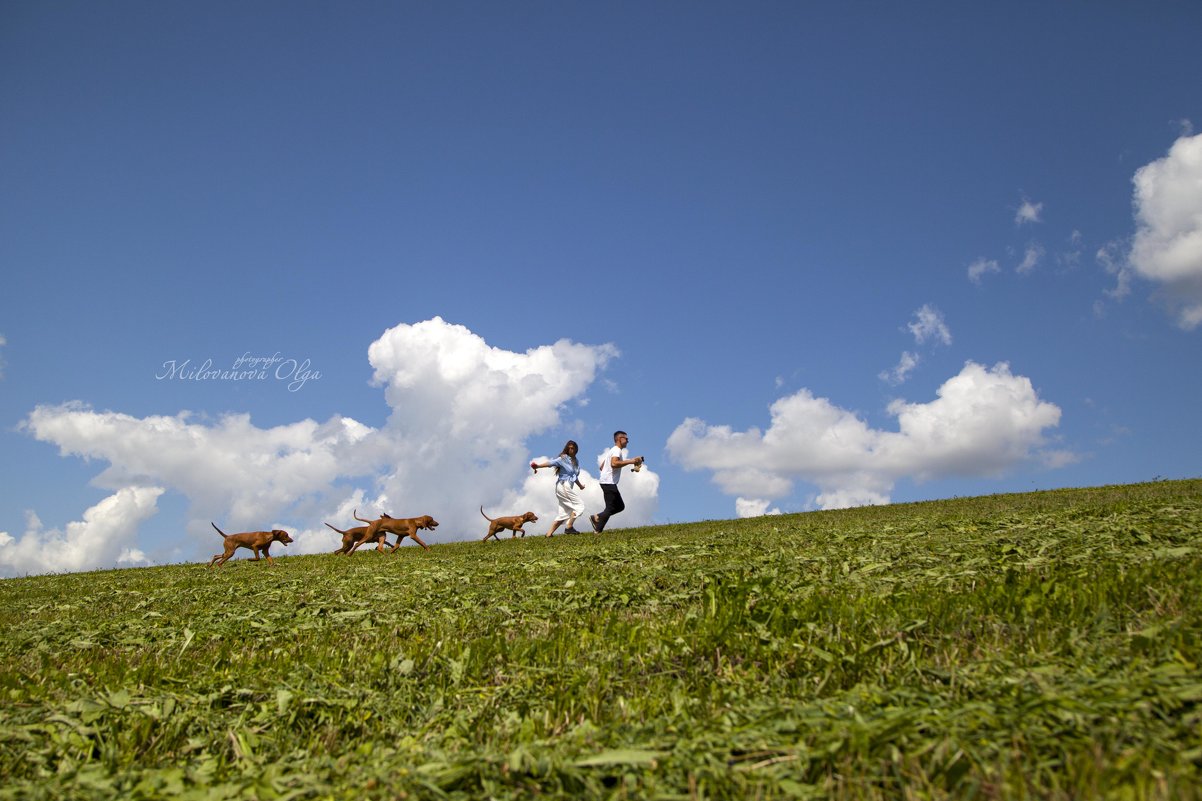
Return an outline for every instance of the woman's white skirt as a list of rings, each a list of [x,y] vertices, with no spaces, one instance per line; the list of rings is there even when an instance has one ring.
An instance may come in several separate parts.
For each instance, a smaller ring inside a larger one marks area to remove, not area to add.
[[[584,514],[585,508],[574,483],[574,482],[556,482],[556,496],[559,507],[559,512],[556,518],[557,522],[569,520],[574,517],[579,517]]]

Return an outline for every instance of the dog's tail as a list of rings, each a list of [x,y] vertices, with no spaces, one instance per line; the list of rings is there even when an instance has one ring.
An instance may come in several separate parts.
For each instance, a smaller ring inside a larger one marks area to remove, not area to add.
[[[347,532],[336,528],[329,524],[330,523],[325,523],[325,525],[340,534],[345,535],[347,534]]]
[[[357,512],[357,508],[356,508],[353,515],[355,519],[361,522],[370,523],[374,521],[361,518],[358,517]]]
[[[482,506],[480,508],[481,515],[485,517],[485,519],[490,521],[492,523],[493,519],[488,517],[484,512]]]
[[[212,527],[216,530],[218,534],[222,536],[223,538],[227,536],[224,532],[219,529],[211,520],[211,523]]]

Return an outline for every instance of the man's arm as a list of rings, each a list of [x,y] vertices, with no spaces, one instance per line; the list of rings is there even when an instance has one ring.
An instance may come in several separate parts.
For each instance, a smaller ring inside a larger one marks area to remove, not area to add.
[[[644,461],[644,457],[640,456],[633,458],[634,459],[623,460],[616,456],[611,456],[610,461],[611,467],[615,469],[629,465],[642,464]]]

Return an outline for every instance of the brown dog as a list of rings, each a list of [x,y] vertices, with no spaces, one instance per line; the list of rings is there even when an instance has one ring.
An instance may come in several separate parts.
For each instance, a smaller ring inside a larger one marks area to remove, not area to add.
[[[480,512],[489,522],[488,532],[482,540],[486,541],[493,536],[499,540],[498,533],[504,529],[512,530],[511,540],[520,533],[524,538],[525,533],[522,527],[526,522],[535,522],[539,519],[531,512],[527,512],[522,515],[495,518],[489,518],[480,507]]]
[[[361,544],[372,541],[378,536],[382,536],[385,532],[397,535],[398,539],[388,553],[393,553],[399,548],[404,537],[408,536],[423,548],[428,550],[429,546],[425,544],[417,534],[418,530],[423,529],[433,530],[440,524],[429,515],[413,518],[403,519],[393,518],[386,514],[382,514],[378,519],[370,521],[357,516],[357,509],[353,517],[362,522],[368,523],[367,530],[351,548],[350,552],[354,552]]]
[[[342,544],[340,548],[334,552],[337,555],[342,555],[348,553],[354,544],[360,540],[367,532],[367,526],[354,527],[344,531],[336,528],[328,523],[324,523],[328,527],[342,535]],[[376,550],[381,553],[388,544],[385,534],[383,532],[379,532],[376,537],[377,546]]]
[[[214,529],[224,538],[224,553],[214,555],[209,564],[210,569],[216,563],[218,567],[222,566],[234,553],[239,548],[246,548],[253,551],[255,557],[250,561],[260,561],[260,550],[267,559],[269,566],[274,565],[269,553],[269,548],[272,543],[277,541],[286,545],[294,541],[287,532],[280,530],[249,532],[227,535],[211,522]]]

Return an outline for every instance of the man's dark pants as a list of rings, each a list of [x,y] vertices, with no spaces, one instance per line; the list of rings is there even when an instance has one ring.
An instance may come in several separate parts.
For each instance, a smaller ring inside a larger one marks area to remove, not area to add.
[[[621,512],[625,509],[625,505],[616,484],[606,484],[602,483],[601,486],[605,502],[605,508],[601,513],[597,515],[598,529],[603,530],[609,518]]]

